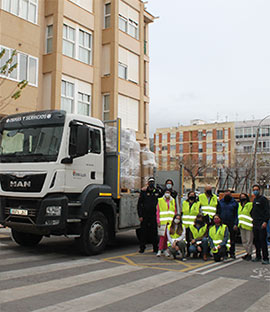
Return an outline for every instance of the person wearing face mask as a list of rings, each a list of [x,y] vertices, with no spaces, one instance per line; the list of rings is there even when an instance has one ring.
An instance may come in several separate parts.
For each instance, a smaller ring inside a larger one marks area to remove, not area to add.
[[[167,227],[171,222],[172,221],[174,216],[177,212],[174,198],[171,195],[170,191],[167,190],[162,197],[158,199],[156,214],[159,236],[160,236],[159,241],[159,245],[157,255],[157,257],[160,257],[162,252],[164,252],[165,256],[170,256],[170,255],[167,250]]]
[[[235,260],[235,245],[236,235],[238,227],[237,228],[238,222],[238,204],[234,198],[232,197],[231,192],[230,190],[226,190],[224,193],[224,198],[221,199],[218,206],[217,210],[217,214],[219,214],[222,220],[223,224],[227,225],[230,235],[231,246],[230,251],[230,257]]]
[[[181,216],[180,214],[176,214],[173,219],[171,223],[167,228],[167,237],[168,241],[167,243],[170,252],[173,256],[175,260],[178,253],[179,252],[180,252],[181,260],[184,261],[186,260],[185,255],[186,244],[185,237],[185,228],[182,224]]]
[[[205,221],[208,225],[211,223],[213,217],[216,213],[217,208],[218,204],[218,200],[216,195],[212,193],[212,187],[211,185],[207,185],[205,188],[205,192],[199,195],[199,199],[201,206],[202,213],[204,217]]]
[[[253,201],[253,207],[251,211],[251,216],[253,219],[253,226],[254,242],[256,250],[256,258],[251,261],[256,262],[261,261],[261,251],[263,257],[262,264],[269,264],[269,259],[267,243],[267,230],[266,230],[269,219],[270,212],[269,211],[269,202],[266,197],[262,196],[260,193],[260,185],[253,185],[253,193],[255,197]]]
[[[207,235],[208,237],[207,224],[204,223],[204,219],[202,214],[198,214],[195,220],[193,225],[190,225],[190,231],[191,237],[189,251],[190,254],[193,254],[193,257],[196,258],[199,252],[202,256],[204,261],[208,260],[207,259],[208,242]]]
[[[240,202],[238,208],[238,227],[240,230],[241,238],[243,246],[245,249],[247,254],[241,258],[247,261],[250,261],[251,259],[253,244],[253,230],[252,232],[253,227],[251,214],[252,206],[252,202],[250,202],[249,197],[246,193],[241,193],[239,198]]]
[[[157,232],[156,211],[156,207],[158,202],[158,198],[163,195],[159,189],[155,187],[155,180],[152,176],[148,180],[148,185],[145,190],[141,190],[138,202],[137,209],[138,214],[140,222],[140,228],[138,232],[138,236],[140,243],[140,248],[138,252],[143,253],[146,247],[147,241],[151,241],[153,247],[153,251],[156,253],[158,250],[158,236]]]
[[[209,229],[209,234],[208,238],[211,250],[212,255],[213,254],[215,262],[218,262],[225,259],[227,254],[227,251],[230,247],[229,234],[228,227],[224,224],[222,224],[221,218],[217,213],[213,218],[214,224]]]
[[[168,189],[171,193],[171,196],[175,199],[177,212],[179,213],[180,211],[179,203],[178,194],[173,188],[173,186],[174,184],[172,179],[167,179],[165,183],[165,190],[164,188],[163,195]]]
[[[186,229],[186,233],[187,249],[188,253],[186,254],[189,256],[190,235],[190,226],[193,225],[197,215],[201,212],[200,207],[200,203],[198,200],[194,191],[190,191],[188,194],[188,199],[183,202],[182,207],[182,222]]]

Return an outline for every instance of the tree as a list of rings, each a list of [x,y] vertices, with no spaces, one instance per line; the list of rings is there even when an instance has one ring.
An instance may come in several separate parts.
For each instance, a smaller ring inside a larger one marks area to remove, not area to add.
[[[188,155],[183,158],[183,160],[180,160],[180,163],[183,167],[186,173],[187,173],[191,180],[192,184],[192,190],[195,191],[196,189],[196,180],[203,175],[207,169],[212,167],[211,164],[206,162],[206,161],[195,159],[192,155]]]
[[[10,104],[12,100],[17,100],[21,95],[23,89],[27,86],[28,82],[29,81],[23,80],[18,83],[15,86],[8,94],[4,96],[0,95],[0,109],[1,111]],[[0,68],[0,87],[2,87],[7,80],[6,77],[7,77],[16,69],[18,64],[14,62],[14,58],[17,54],[16,50],[13,50],[13,51],[9,59],[8,58]],[[0,53],[0,64],[2,63],[1,61],[5,55],[6,51],[4,48]]]

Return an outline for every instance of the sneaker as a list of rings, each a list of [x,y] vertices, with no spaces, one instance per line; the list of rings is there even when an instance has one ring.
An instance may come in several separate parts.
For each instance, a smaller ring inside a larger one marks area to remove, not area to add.
[[[259,262],[263,259],[259,258],[255,257],[257,258],[252,259],[252,262]]]
[[[247,261],[251,261],[252,258],[250,254],[248,254],[246,258],[243,260]]]
[[[230,254],[230,259],[231,259],[235,260],[236,258],[236,257],[233,253],[231,256]]]
[[[188,260],[184,257],[179,260],[183,261],[187,261]]]
[[[203,260],[206,261],[207,261],[207,255],[205,254],[203,254]]]
[[[161,250],[158,250],[157,254],[155,255],[158,257],[162,256],[161,255]]]
[[[164,254],[166,257],[170,257],[170,253],[166,250],[165,250]]]
[[[265,265],[269,264],[269,260],[262,260],[262,264]]]

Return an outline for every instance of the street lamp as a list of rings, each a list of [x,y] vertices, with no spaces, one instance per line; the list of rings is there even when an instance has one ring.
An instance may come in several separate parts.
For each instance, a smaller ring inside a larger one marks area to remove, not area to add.
[[[254,183],[253,183],[254,185],[257,181],[257,167],[256,163],[257,149],[258,141],[259,137],[259,133],[262,122],[269,117],[270,117],[270,114],[266,116],[262,119],[260,121],[258,124],[256,133],[256,137],[255,142],[254,151],[252,165],[252,173],[254,170]]]

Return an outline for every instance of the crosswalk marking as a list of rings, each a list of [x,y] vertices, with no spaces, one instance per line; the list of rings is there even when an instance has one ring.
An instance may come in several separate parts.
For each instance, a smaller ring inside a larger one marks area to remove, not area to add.
[[[87,266],[93,264],[101,263],[101,261],[100,260],[88,259],[83,259],[79,260],[75,260],[50,264],[23,269],[12,270],[12,271],[1,272],[0,277],[0,281],[9,280],[9,279],[32,276],[37,274],[54,272],[59,270],[63,270],[67,269],[80,267]]]
[[[267,294],[262,297],[255,303],[246,310],[245,312],[264,312],[268,310],[269,310],[270,304],[270,293],[268,292]]]
[[[175,272],[166,272],[146,278],[141,279],[137,281],[126,283],[116,287],[108,289],[95,293],[75,299],[33,311],[34,312],[58,312],[62,311],[69,312],[84,312],[93,310],[119,301],[128,298],[145,292],[170,283],[187,277],[187,273],[181,273],[175,274]]]
[[[209,303],[213,301],[237,287],[247,282],[248,281],[238,279],[226,278],[221,277],[207,283],[203,283],[203,285],[195,288],[191,290],[180,295],[170,299],[162,303],[152,307],[143,312],[162,312],[168,309],[177,311],[181,306],[181,311],[190,312],[196,311],[204,306]],[[200,296],[198,301],[198,294]],[[195,301],[194,298],[197,298]]]
[[[4,290],[0,291],[0,304],[10,302],[14,300],[15,297],[17,300],[34,296],[47,293],[48,291],[50,292],[62,290],[66,288],[74,287],[80,285],[108,278],[135,271],[142,270],[143,268],[132,266],[124,265],[122,266],[115,267],[108,269],[104,269],[78,275],[40,283],[14,288]],[[10,295],[12,292],[12,296]]]
[[[1,266],[15,264],[25,262],[26,259],[27,261],[28,262],[42,260],[48,260],[54,258],[59,258],[59,255],[57,254],[50,254],[46,255],[27,255],[29,256],[11,258],[3,259],[1,257]]]

